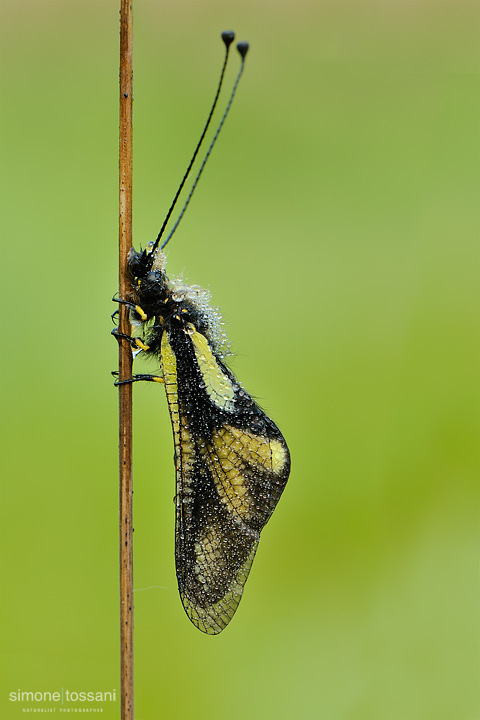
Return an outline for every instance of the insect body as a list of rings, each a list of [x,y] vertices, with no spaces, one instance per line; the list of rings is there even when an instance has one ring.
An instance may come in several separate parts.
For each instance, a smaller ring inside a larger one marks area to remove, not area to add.
[[[288,478],[290,466],[289,452],[282,434],[242,387],[224,363],[225,343],[218,311],[208,305],[207,293],[199,288],[168,280],[165,271],[165,254],[156,250],[151,270],[145,271],[149,248],[142,253],[131,252],[129,264],[132,276],[132,295],[131,318],[143,336],[132,340],[144,354],[157,356],[162,370],[162,378],[145,375],[133,378],[164,382],[174,435],[176,479],[176,571],[182,602],[191,621],[204,632],[216,634],[228,624],[238,605],[258,544],[260,532],[272,514]]]
[[[130,297],[116,301],[128,306],[132,325],[135,329],[131,337],[113,331],[118,338],[126,338],[137,352],[156,358],[161,369],[161,375],[136,375],[122,382],[148,381],[164,383],[173,430],[176,473],[176,535],[175,548],[177,580],[183,605],[191,621],[203,632],[216,635],[229,623],[237,607],[256,552],[261,531],[272,514],[288,479],[290,468],[289,450],[280,431],[243,388],[225,363],[228,347],[219,311],[210,305],[208,293],[197,286],[184,285],[181,280],[169,279],[165,271],[166,257],[159,245],[159,237],[142,251],[131,250],[128,264],[131,284]]]

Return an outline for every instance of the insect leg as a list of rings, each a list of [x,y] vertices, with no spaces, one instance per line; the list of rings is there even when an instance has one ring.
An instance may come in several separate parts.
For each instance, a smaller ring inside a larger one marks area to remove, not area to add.
[[[145,322],[148,318],[147,314],[144,311],[140,306],[126,300],[121,299],[114,296],[111,301],[127,306],[131,310],[136,311],[142,321]]]
[[[159,376],[147,374],[136,374],[130,378],[122,381],[116,380],[114,383],[115,386],[118,386],[126,384],[131,384],[138,381],[144,381],[153,382],[164,383],[164,378]],[[118,371],[113,371],[112,373],[113,377],[118,376]]]
[[[144,343],[141,339],[137,337],[133,337],[123,333],[120,333],[116,327],[111,333],[117,340],[124,339],[128,340],[134,349],[140,349],[146,352],[149,350],[149,346]]]

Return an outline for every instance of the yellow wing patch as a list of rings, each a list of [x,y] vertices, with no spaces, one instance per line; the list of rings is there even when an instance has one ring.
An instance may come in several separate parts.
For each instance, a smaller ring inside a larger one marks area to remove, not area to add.
[[[221,501],[234,513],[246,522],[258,514],[258,486],[266,475],[280,475],[288,459],[287,450],[278,440],[256,435],[252,432],[226,425],[213,431],[212,438],[207,450],[206,459]]]
[[[220,449],[222,445],[228,447],[232,453],[240,455],[252,465],[260,464],[264,468],[277,474],[282,471],[287,460],[287,453],[285,447],[278,440],[256,435],[252,432],[227,425],[225,425],[214,433],[214,444]]]
[[[179,421],[177,371],[176,357],[172,349],[166,332],[164,332],[161,341],[161,361],[164,381],[173,428],[175,445],[177,445],[179,436]]]
[[[215,405],[221,409],[229,411],[234,410],[234,405],[235,391],[231,380],[223,371],[220,367],[205,337],[195,329],[191,323],[187,323],[186,327],[186,331],[191,339],[198,366],[204,382],[206,391],[210,399]]]
[[[177,369],[176,357],[172,349],[166,332],[163,332],[161,343],[161,359],[168,404],[172,423],[174,438],[175,460],[177,475],[176,502],[177,512],[185,514],[192,495],[192,484],[196,454],[195,444],[190,432],[186,413],[182,411],[178,400]],[[180,504],[183,497],[183,505]]]

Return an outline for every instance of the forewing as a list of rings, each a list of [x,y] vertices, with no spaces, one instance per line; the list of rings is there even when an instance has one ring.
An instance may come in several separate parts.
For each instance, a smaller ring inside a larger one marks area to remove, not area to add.
[[[203,632],[216,635],[228,624],[236,610],[257,549],[260,533],[273,511],[288,478],[290,463],[288,448],[279,430],[239,385],[232,374],[212,352],[207,340],[190,325],[188,329],[163,333],[161,349],[162,365],[174,436],[177,487],[176,492],[176,569],[181,599],[189,618]]]

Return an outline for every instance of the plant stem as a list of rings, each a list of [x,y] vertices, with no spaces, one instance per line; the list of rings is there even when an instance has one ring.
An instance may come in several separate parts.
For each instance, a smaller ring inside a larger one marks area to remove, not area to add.
[[[133,584],[133,537],[132,436],[132,383],[119,385],[119,454],[120,552],[120,629],[121,651],[121,720],[134,720],[134,659],[133,636],[134,625]],[[119,137],[119,298],[127,298],[127,261],[129,249],[132,245],[132,175],[133,127],[132,123],[133,97],[133,47],[132,0],[121,0],[120,19],[120,114]],[[119,380],[132,378],[132,355],[129,342],[123,338],[119,343]],[[119,331],[127,335],[131,334],[128,311],[125,305],[119,304]]]

